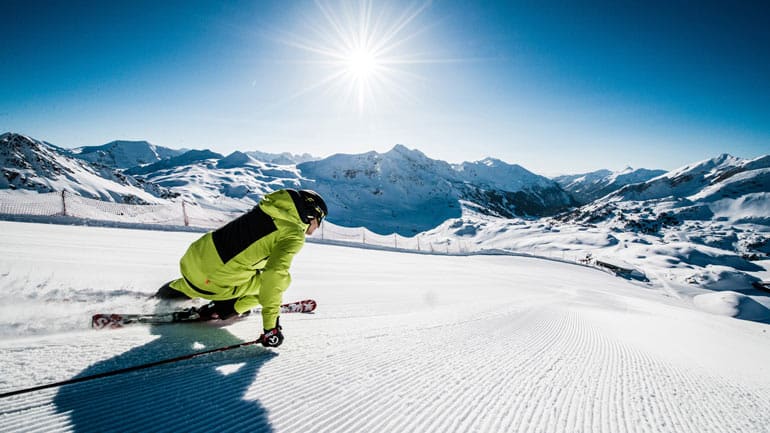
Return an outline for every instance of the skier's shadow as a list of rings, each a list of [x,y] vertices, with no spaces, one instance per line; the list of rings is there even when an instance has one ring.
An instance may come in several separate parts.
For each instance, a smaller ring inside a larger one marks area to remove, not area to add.
[[[56,412],[69,416],[73,430],[77,432],[218,431],[243,431],[272,432],[265,408],[257,400],[245,399],[247,391],[254,382],[257,372],[262,365],[276,355],[267,349],[253,345],[187,360],[62,387],[54,399]],[[152,326],[152,333],[159,337],[146,344],[91,366],[76,376],[81,377],[180,356],[195,352],[238,344],[243,342],[225,329],[199,324]]]

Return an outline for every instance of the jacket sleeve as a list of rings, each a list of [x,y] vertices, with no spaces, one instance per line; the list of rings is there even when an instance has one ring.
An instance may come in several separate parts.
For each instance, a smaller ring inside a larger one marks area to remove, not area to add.
[[[300,251],[304,244],[304,233],[290,235],[278,241],[273,249],[261,275],[261,285],[259,295],[259,302],[262,306],[263,329],[274,329],[279,315],[283,292],[287,289],[291,281],[289,270],[294,256]],[[235,303],[235,309],[240,313],[251,308],[245,304],[253,304],[253,300],[245,299],[251,297],[247,297]]]

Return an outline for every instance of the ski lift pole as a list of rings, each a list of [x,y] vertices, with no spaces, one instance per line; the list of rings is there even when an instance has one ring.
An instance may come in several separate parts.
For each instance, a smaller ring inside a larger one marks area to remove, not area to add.
[[[173,358],[166,359],[134,366],[67,380],[4,393],[0,394],[0,398],[3,398],[50,388],[79,383],[126,373],[149,368],[157,366],[196,358],[201,356],[218,352],[222,352],[257,344],[261,342],[261,336],[256,340],[194,353]]]

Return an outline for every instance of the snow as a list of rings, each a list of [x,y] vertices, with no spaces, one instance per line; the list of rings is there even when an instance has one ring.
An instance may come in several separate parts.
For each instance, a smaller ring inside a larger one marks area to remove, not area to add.
[[[196,204],[205,209],[229,212],[236,211],[243,212],[256,205],[263,196],[276,190],[290,187],[297,189],[300,185],[300,175],[295,166],[283,166],[258,161],[248,154],[236,151],[226,157],[221,158],[210,152],[190,151],[184,155],[134,170],[129,170],[128,173],[142,175],[149,181],[178,192],[186,202]]]
[[[564,175],[553,178],[564,190],[570,193],[581,203],[588,203],[620,188],[626,185],[645,182],[666,172],[662,170],[634,169],[627,167],[622,170],[614,172],[607,170],[599,170],[588,173],[573,175]]]
[[[100,146],[91,146],[76,148],[71,150],[71,154],[76,157],[87,161],[94,162],[113,167],[125,169],[157,162],[164,159],[180,155],[184,152],[154,145],[146,141],[139,141],[117,140]]]
[[[695,296],[693,300],[696,306],[705,311],[732,317],[740,317],[751,320],[755,317],[762,317],[766,310],[762,306],[743,294],[731,291],[708,293]]]
[[[105,166],[90,165],[84,161],[67,156],[50,144],[17,134],[5,133],[0,136],[0,164],[3,168],[3,175],[0,179],[0,189],[23,190],[34,190],[38,192],[68,191],[80,195],[111,202],[140,203],[162,203],[166,201],[156,196],[161,193],[155,185],[141,185],[136,180]]]
[[[741,292],[726,290],[676,297],[654,286],[565,262],[509,255],[444,256],[364,249],[309,243],[293,262],[293,282],[284,300],[315,298],[320,305],[314,315],[288,314],[281,318],[287,341],[275,350],[253,346],[93,381],[0,399],[0,431],[193,431],[324,432],[394,431],[435,432],[770,432],[770,328],[769,324],[727,317],[763,309]],[[0,307],[0,393],[252,340],[262,331],[257,317],[222,328],[205,325],[137,327],[96,332],[88,328],[90,313],[168,310],[172,306],[146,298],[162,283],[176,276],[178,258],[199,234],[74,226],[0,222],[0,295],[5,300]],[[543,234],[542,245],[584,233],[576,230],[512,225],[494,227],[516,240],[518,231]],[[619,233],[614,242],[603,233],[589,231],[587,241],[610,248],[628,241]],[[481,237],[494,224],[478,227]],[[681,255],[672,247],[667,250],[674,258]]]
[[[522,167],[491,158],[476,162],[453,165],[444,161],[431,159],[418,150],[413,150],[397,144],[393,149],[382,154],[374,151],[356,155],[336,154],[322,160],[302,163],[296,166],[302,177],[302,187],[316,190],[324,197],[329,208],[329,220],[344,226],[363,226],[379,234],[397,233],[406,236],[412,236],[435,227],[448,219],[461,216],[464,208],[469,207],[482,210],[489,214],[505,217],[516,215],[545,215],[567,208],[572,202],[569,196],[559,188],[556,182],[530,172]]]

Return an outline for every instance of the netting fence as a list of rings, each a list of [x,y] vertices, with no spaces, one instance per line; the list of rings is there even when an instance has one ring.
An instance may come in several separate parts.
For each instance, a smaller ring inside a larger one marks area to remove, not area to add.
[[[83,197],[66,191],[50,193],[18,193],[11,191],[2,191],[0,195],[0,218],[11,219],[49,219],[53,221],[83,221],[97,225],[116,225],[129,227],[179,229],[206,231],[220,227],[241,214],[208,209],[182,201],[164,204],[139,205],[114,203]],[[321,226],[309,239],[314,242],[354,245],[363,245],[374,248],[446,254],[467,254],[473,252],[473,248],[466,242],[451,238],[439,239],[430,239],[424,236],[405,237],[395,233],[387,235],[377,234],[363,227],[344,227],[325,221]]]
[[[355,244],[384,249],[403,250],[429,253],[452,254],[468,254],[475,251],[469,243],[450,238],[442,239],[429,238],[425,236],[419,235],[412,237],[405,237],[396,233],[385,235],[375,233],[363,227],[357,227],[353,228],[336,225],[327,221],[323,223],[320,228],[309,238],[316,241],[331,243]]]
[[[218,227],[231,219],[235,215],[206,209],[183,202],[164,204],[136,205],[108,202],[84,197],[65,191],[60,192],[33,194],[16,194],[8,193],[0,194],[0,215],[11,216],[58,217],[106,223],[122,223],[126,225],[139,225],[173,227],[185,227],[205,229]]]
[[[206,208],[182,201],[163,204],[140,205],[114,203],[83,197],[70,192],[36,193],[26,191],[0,191],[0,219],[88,224],[153,229],[198,231],[203,232],[221,227],[243,212],[227,212]],[[547,245],[497,249],[485,249],[473,242],[451,237],[438,235],[405,237],[395,233],[387,235],[377,234],[363,227],[344,227],[325,221],[313,235],[307,238],[312,242],[356,246],[378,249],[452,255],[485,254],[499,254],[528,256],[580,264],[597,268],[617,274],[628,274],[634,271],[593,258],[590,250],[566,250]]]

